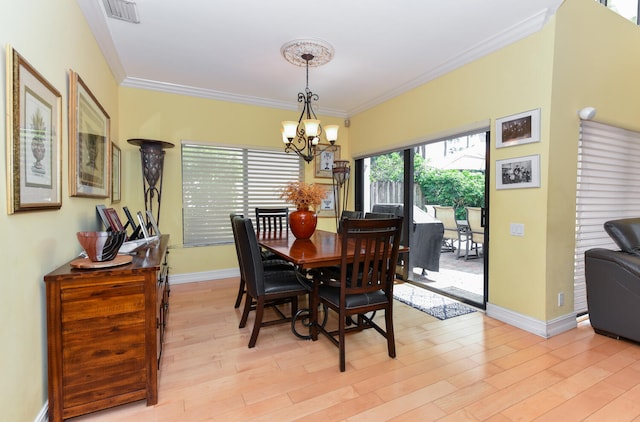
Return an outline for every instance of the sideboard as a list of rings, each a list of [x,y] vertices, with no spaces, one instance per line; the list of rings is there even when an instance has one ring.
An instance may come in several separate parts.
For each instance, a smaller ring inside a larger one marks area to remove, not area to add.
[[[129,402],[145,399],[148,406],[158,402],[157,380],[169,304],[169,284],[167,255],[168,235],[162,235],[157,244],[134,255],[131,264],[102,269],[79,269],[72,266],[70,261],[45,276],[47,317],[49,421],[54,422]]]

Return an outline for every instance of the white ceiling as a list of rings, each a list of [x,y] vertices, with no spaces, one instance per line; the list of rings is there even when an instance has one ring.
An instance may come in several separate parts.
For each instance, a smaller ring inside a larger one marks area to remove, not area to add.
[[[122,85],[293,110],[297,109],[297,93],[305,88],[305,69],[288,63],[281,55],[280,48],[286,42],[300,38],[323,39],[334,47],[334,59],[326,65],[310,69],[309,88],[320,97],[318,113],[346,118],[538,31],[556,11],[563,0],[321,0],[314,2],[292,0],[136,0],[140,23],[134,24],[106,17],[102,0],[77,0],[116,78]]]

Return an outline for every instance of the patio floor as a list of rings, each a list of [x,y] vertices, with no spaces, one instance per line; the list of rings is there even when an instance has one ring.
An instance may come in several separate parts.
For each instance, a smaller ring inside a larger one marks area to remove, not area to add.
[[[440,256],[440,271],[436,272],[432,271],[426,271],[422,275],[422,269],[417,267],[413,269],[413,274],[409,276],[409,280],[419,285],[423,285],[431,289],[437,289],[449,294],[477,303],[482,304],[484,291],[483,268],[483,258],[477,258],[464,260],[464,252],[459,259],[456,252],[442,252]]]

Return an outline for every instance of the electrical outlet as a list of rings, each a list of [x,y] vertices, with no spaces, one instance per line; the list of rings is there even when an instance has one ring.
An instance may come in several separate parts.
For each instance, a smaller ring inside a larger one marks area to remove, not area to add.
[[[514,236],[524,236],[524,224],[518,223],[510,223],[510,234]]]
[[[558,305],[559,307],[564,306],[564,294],[565,293],[561,292],[559,293],[558,294]]]

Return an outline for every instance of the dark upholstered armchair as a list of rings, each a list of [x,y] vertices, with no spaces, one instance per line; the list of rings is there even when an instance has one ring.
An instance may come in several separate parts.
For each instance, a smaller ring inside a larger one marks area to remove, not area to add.
[[[617,251],[601,248],[590,249],[585,252],[585,275],[588,309],[591,324],[595,332],[601,334],[616,338],[624,338],[635,341],[640,343],[640,217],[608,221],[604,225],[605,230],[621,249]]]

